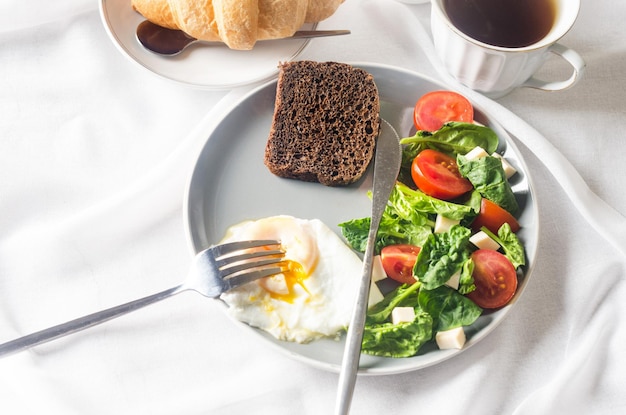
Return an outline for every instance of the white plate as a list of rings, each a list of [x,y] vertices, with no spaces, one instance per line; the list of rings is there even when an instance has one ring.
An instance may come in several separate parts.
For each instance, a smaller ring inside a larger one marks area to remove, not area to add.
[[[319,184],[279,178],[271,174],[263,164],[264,149],[271,123],[274,106],[276,82],[272,81],[257,88],[241,100],[217,125],[215,129],[206,132],[207,141],[193,169],[186,193],[184,212],[188,236],[193,250],[197,252],[220,240],[228,227],[241,221],[281,214],[287,214],[306,219],[319,218],[340,235],[339,223],[349,219],[370,216],[370,202],[365,192],[371,188],[372,176],[371,168],[359,182],[347,187],[326,187]],[[522,293],[534,264],[538,239],[538,213],[526,167],[519,152],[501,126],[477,107],[476,119],[494,129],[501,139],[500,150],[519,172],[512,179],[513,188],[523,212],[518,221],[522,226],[519,235],[525,246],[528,260],[524,275],[520,278],[519,287],[514,300],[504,308],[481,316],[476,323],[466,330],[468,341],[463,350],[437,350],[435,346],[426,346],[415,357],[398,359],[362,355],[360,374],[373,375],[385,375],[410,371],[435,364],[458,354],[480,341],[499,324]],[[376,64],[354,63],[372,74],[378,87],[381,100],[381,115],[394,126],[401,136],[413,135],[412,110],[416,99],[428,91],[447,88],[414,72]],[[344,341],[322,340],[304,345],[278,341],[260,330],[249,328],[250,333],[256,333],[288,355],[317,367],[336,372],[340,370]]]
[[[295,59],[307,46],[310,39],[296,40],[279,40],[259,43],[250,51],[236,51],[223,46],[196,47],[192,46],[179,55],[171,57],[160,56],[144,49],[136,38],[136,26],[145,19],[131,8],[131,0],[100,0],[100,14],[106,30],[113,42],[122,53],[134,62],[163,78],[203,89],[213,90],[226,89],[262,82],[276,76],[278,63]],[[317,24],[306,24],[302,30],[313,30]]]

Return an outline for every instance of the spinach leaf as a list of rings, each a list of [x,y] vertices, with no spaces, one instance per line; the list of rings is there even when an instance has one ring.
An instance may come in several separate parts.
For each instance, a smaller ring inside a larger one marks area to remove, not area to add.
[[[362,351],[367,354],[391,357],[407,357],[415,355],[421,346],[432,339],[432,317],[418,307],[418,295],[421,284],[417,282],[411,285],[401,285],[389,294],[380,302],[371,307],[367,313],[362,345]],[[414,321],[401,323],[394,325],[389,320],[394,307],[413,307],[416,314]]]
[[[410,285],[405,284],[398,287],[384,297],[384,299],[370,308],[367,313],[366,320],[371,323],[382,323],[388,320],[394,308],[400,306],[415,307],[418,303],[418,292],[421,284],[418,282]]]
[[[474,267],[474,263],[470,258],[464,262],[462,266],[461,273],[459,281],[459,286],[458,290],[460,294],[467,294],[475,290],[476,288],[472,274]]]
[[[470,219],[472,219],[477,215],[479,214],[481,206],[482,198],[482,197],[478,191],[474,190],[473,190],[470,195],[468,199],[464,202],[464,204],[470,207],[473,213],[474,214],[470,216]]]
[[[433,319],[433,331],[443,331],[459,327],[473,324],[482,313],[482,309],[471,300],[450,287],[445,285],[431,290],[421,289],[418,300],[420,307],[430,315]]]
[[[355,250],[361,252],[365,252],[367,241],[371,220],[368,216],[367,218],[354,219],[341,223],[338,225],[341,229],[343,235],[349,245]]]
[[[405,220],[387,213],[383,213],[377,235],[376,244],[374,250],[375,254],[379,254],[382,247],[389,245],[400,244],[409,244],[417,246],[421,246],[428,236],[432,231],[432,226],[428,224],[421,225],[417,223]],[[366,218],[349,220],[339,224],[343,235],[349,245],[355,250],[359,252],[364,252],[366,248],[367,240],[371,218]]]
[[[445,124],[442,128],[432,133],[422,131],[418,131],[415,136],[402,139],[400,143],[407,146],[407,160],[402,159],[406,162],[412,153],[413,157],[422,150],[428,148],[434,149],[449,154],[465,154],[477,146],[482,147],[487,153],[491,154],[496,151],[499,141],[497,134],[491,128],[470,123],[454,122],[450,122]]]
[[[400,323],[395,325],[389,322],[373,324],[366,324],[364,331],[362,345],[362,352],[372,355],[391,357],[409,357],[415,355],[423,345],[432,339],[432,329],[433,321],[431,316],[417,307],[416,310],[416,318],[411,322]]]
[[[464,155],[457,155],[457,162],[461,175],[469,179],[473,186],[481,195],[497,204],[515,216],[519,208],[513,192],[504,172],[501,161],[497,157],[488,156],[482,157],[475,160],[468,160]]]
[[[480,228],[483,231],[498,243],[502,248],[506,257],[508,258],[516,269],[526,264],[524,248],[516,234],[512,231],[508,223],[504,223],[498,230],[498,235],[494,234],[485,227]]]
[[[463,265],[469,258],[469,239],[471,231],[463,226],[455,225],[448,232],[435,234],[430,235],[418,254],[416,262],[413,269],[413,273],[423,285],[424,288],[428,290],[436,288],[444,284],[456,272],[460,270]]]

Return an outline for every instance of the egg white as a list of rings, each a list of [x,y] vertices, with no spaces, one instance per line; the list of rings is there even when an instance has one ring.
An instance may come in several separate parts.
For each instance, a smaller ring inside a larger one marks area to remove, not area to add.
[[[229,307],[229,313],[238,320],[266,331],[278,339],[304,343],[323,337],[335,337],[348,326],[357,291],[362,261],[334,232],[318,219],[307,220],[286,216],[276,216],[242,223],[229,228],[223,242],[256,239],[279,239],[286,253],[285,257],[294,264],[303,267],[295,272],[297,282],[293,283],[294,275],[287,273],[254,282],[222,294],[221,298]],[[291,281],[292,285],[285,284],[285,279]]]

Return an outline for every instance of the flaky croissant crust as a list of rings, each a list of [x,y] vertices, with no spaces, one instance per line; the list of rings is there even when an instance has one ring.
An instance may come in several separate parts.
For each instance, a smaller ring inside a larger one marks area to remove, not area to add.
[[[212,41],[223,41],[230,49],[247,50],[252,49],[257,40],[282,38],[291,36],[305,23],[317,22],[329,18],[345,0],[131,0],[133,8],[148,20],[158,25],[173,29],[179,29],[198,39]]]

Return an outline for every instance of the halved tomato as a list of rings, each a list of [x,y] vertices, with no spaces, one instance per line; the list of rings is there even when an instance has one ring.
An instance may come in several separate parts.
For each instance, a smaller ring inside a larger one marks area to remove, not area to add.
[[[420,152],[414,159],[412,163],[411,175],[415,184],[421,191],[430,196],[444,200],[448,200],[456,198],[464,194],[473,188],[471,182],[465,178],[461,176],[455,159],[445,154],[435,150],[427,149]]]
[[[418,130],[435,131],[441,128],[446,122],[455,121],[466,122],[470,123],[473,122],[474,112],[472,104],[463,96],[453,91],[442,90],[430,92],[422,96],[417,102],[414,109],[414,122],[415,126]]]
[[[479,306],[483,308],[492,309],[501,307],[507,304],[513,297],[517,288],[517,275],[514,267],[510,261],[502,254],[496,251],[485,249],[480,249],[472,253],[471,257],[474,263],[473,277],[476,289],[467,295],[473,301]]]
[[[404,284],[412,284],[416,282],[416,280],[413,276],[413,270],[420,248],[416,246],[408,244],[397,244],[383,247],[380,255],[383,268],[388,277]]]
[[[482,198],[481,203],[480,211],[479,213],[472,223],[472,229],[477,230],[484,226],[496,235],[501,226],[505,223],[509,224],[513,232],[517,232],[520,228],[520,226],[516,219],[506,210],[495,203],[485,198]]]

